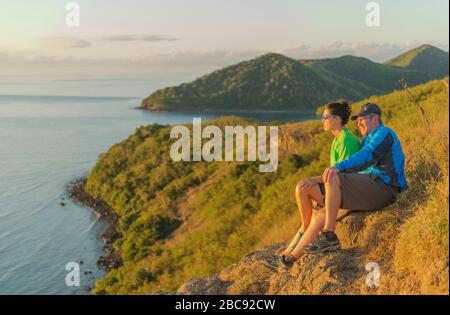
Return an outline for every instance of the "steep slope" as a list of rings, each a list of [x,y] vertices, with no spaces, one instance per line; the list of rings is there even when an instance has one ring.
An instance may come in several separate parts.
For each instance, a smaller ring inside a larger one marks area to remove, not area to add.
[[[155,125],[140,128],[126,140],[112,147],[106,154],[102,155],[90,174],[86,186],[86,192],[103,200],[114,209],[119,218],[119,231],[122,235],[113,245],[122,257],[124,264],[96,283],[95,294],[150,294],[157,291],[174,291],[191,279],[212,275],[237,262],[249,252],[270,245],[272,249],[263,253],[271,252],[278,247],[269,244],[279,243],[291,237],[299,224],[293,191],[299,179],[320,174],[327,165],[331,138],[322,132],[318,121],[280,125],[280,165],[275,173],[260,173],[255,162],[197,162],[175,163],[170,158],[170,127]],[[288,276],[293,282],[272,282],[277,288],[268,289],[261,279],[276,278],[256,260],[251,264],[238,264],[227,277],[218,279],[235,283],[234,289],[227,289],[226,293],[308,293],[365,293],[360,282],[364,273],[361,269],[369,260],[379,263],[386,277],[378,292],[400,293],[409,292],[424,293],[448,291],[448,281],[445,285],[441,277],[448,276],[448,210],[448,135],[448,88],[440,81],[433,81],[410,90],[419,99],[432,123],[431,133],[425,129],[418,110],[409,100],[405,91],[363,100],[377,102],[383,109],[385,123],[397,132],[402,142],[407,159],[407,174],[410,187],[388,211],[351,217],[360,221],[346,221],[351,228],[339,230],[345,247],[341,252],[328,256],[306,257]],[[322,275],[325,269],[334,280],[326,280],[328,290],[316,289],[304,283],[311,281],[310,275]],[[225,117],[209,122],[222,128],[227,125],[252,125],[258,122]],[[358,272],[350,277],[343,270],[347,267]],[[206,277],[194,283],[213,283]],[[435,265],[441,276],[427,267]],[[194,292],[184,286],[179,293]],[[304,288],[294,279],[303,279]],[[204,293],[213,293],[203,286]]]
[[[449,53],[442,50],[436,47],[429,45],[422,45],[422,46],[404,53],[397,57],[386,62],[385,64],[391,66],[413,70],[425,72],[429,72],[437,74],[441,76],[448,75],[449,69]]]

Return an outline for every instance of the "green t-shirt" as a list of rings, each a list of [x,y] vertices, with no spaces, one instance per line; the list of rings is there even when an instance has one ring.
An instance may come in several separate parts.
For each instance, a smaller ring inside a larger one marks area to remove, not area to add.
[[[330,165],[333,166],[337,163],[344,160],[360,150],[360,141],[351,131],[344,127],[344,130],[340,132],[338,136],[334,138],[331,149],[330,158]]]

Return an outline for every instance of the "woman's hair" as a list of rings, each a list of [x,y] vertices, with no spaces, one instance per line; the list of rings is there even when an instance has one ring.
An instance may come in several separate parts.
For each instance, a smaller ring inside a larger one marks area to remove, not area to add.
[[[348,123],[351,113],[351,108],[348,103],[348,102],[342,99],[329,103],[325,105],[325,109],[328,109],[332,115],[341,117],[341,121],[342,125],[346,125]]]

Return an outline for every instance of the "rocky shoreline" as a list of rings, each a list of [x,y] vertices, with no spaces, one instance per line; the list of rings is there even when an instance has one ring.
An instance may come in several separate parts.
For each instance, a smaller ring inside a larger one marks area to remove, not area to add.
[[[68,185],[68,195],[73,201],[93,210],[99,220],[103,220],[107,222],[107,229],[101,234],[101,238],[104,244],[103,251],[106,253],[98,259],[97,264],[98,266],[108,272],[113,269],[115,269],[123,265],[123,262],[119,252],[114,248],[113,243],[122,236],[118,229],[119,218],[115,211],[104,201],[93,197],[84,190],[87,180],[86,178],[81,178],[75,180]]]
[[[167,107],[156,103],[148,102],[146,100],[142,100],[140,107],[138,107],[139,109],[148,110],[156,112],[159,112],[170,111],[170,108]]]

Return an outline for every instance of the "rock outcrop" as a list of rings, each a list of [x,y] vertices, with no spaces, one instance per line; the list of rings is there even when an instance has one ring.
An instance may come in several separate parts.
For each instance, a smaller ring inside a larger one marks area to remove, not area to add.
[[[341,241],[342,249],[336,252],[303,256],[288,272],[275,272],[261,262],[262,260],[285,248],[286,243],[273,244],[248,254],[239,261],[220,272],[209,277],[193,279],[185,283],[176,291],[170,294],[191,295],[201,295],[208,294],[213,295],[258,294],[262,295],[323,294],[378,294],[401,293],[414,290],[414,284],[402,282],[392,269],[392,257],[393,249],[387,239],[395,236],[397,232],[395,224],[406,219],[406,214],[397,210],[387,209],[379,212],[364,212],[354,213],[344,218],[337,226],[337,233]],[[435,288],[439,287],[442,292],[448,292],[448,261],[444,262],[437,262],[435,266],[430,266]],[[380,286],[371,286],[366,284],[366,280],[371,280],[371,269],[366,270],[366,266],[370,261],[378,264],[380,268]]]

